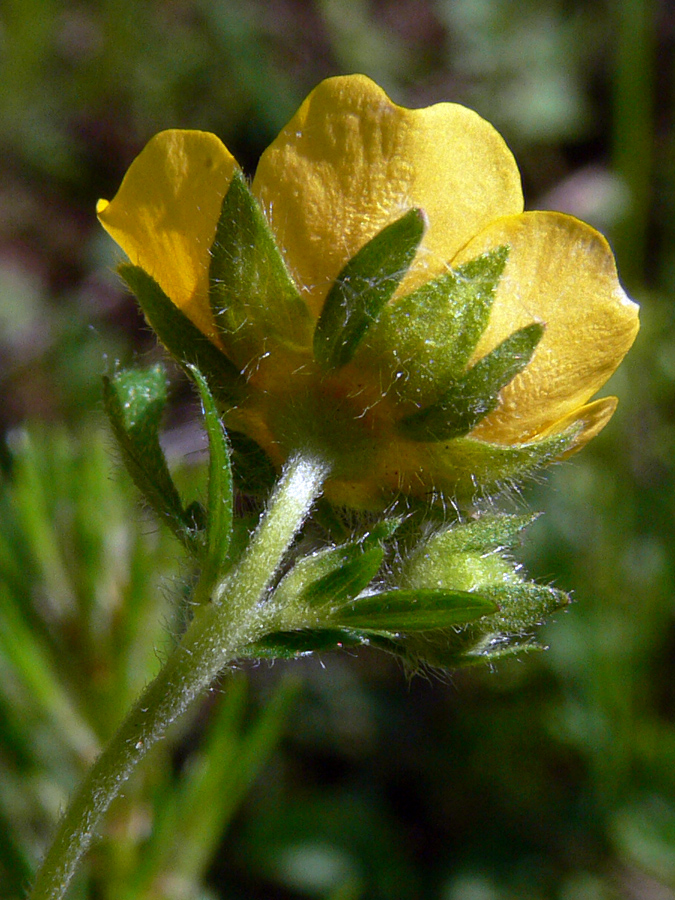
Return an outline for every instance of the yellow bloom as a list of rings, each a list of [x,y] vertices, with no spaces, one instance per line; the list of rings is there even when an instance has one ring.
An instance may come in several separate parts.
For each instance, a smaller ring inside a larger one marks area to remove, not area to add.
[[[281,297],[271,296],[267,270],[258,275],[250,297],[214,302],[214,292],[220,289],[213,268],[218,252],[231,255],[237,247],[220,248],[219,220],[224,200],[238,179],[238,164],[215,135],[191,131],[167,131],[156,136],[132,164],[114,200],[98,204],[99,220],[127,254],[241,372],[246,387],[224,414],[226,425],[258,441],[278,468],[292,451],[311,449],[329,456],[333,469],[325,492],[334,502],[376,506],[399,491],[418,496],[457,491],[516,477],[535,467],[579,448],[602,429],[617,406],[615,397],[588,402],[617,367],[638,333],[637,308],[621,291],[611,251],[601,234],[569,216],[545,212],[524,213],[519,173],[512,155],[498,133],[475,113],[449,102],[414,111],[397,106],[368,78],[356,75],[321,82],[261,158],[251,190],[276,241],[292,285]],[[385,308],[368,319],[346,359],[323,365],[312,342],[332,285],[357,252],[412,209],[422,210],[426,229],[413,260]],[[537,322],[544,334],[500,387],[498,397],[480,413],[480,398],[473,404],[466,431],[441,427],[436,435],[421,412],[454,408],[464,373],[510,337]],[[457,307],[457,298],[474,271],[492,273],[493,283],[471,288],[488,316],[471,340],[460,333],[473,314]],[[455,301],[426,293],[427,286],[451,280]],[[458,373],[456,348],[463,341],[470,351]],[[245,233],[238,238],[243,259],[248,251]]]

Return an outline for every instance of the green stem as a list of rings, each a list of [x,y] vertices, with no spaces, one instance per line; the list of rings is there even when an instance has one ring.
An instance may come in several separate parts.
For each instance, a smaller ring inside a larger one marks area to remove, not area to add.
[[[321,490],[329,469],[323,460],[307,456],[299,456],[289,461],[247,550],[233,576],[226,578],[214,593],[214,602],[200,607],[185,634],[158,675],[142,694],[123,723],[92,767],[63,817],[54,840],[36,876],[30,900],[58,900],[64,896],[79,861],[89,846],[101,819],[124,782],[152,745],[164,735],[168,727],[229,663],[237,658],[240,648],[261,637],[270,627],[270,616],[262,601],[292,541]]]

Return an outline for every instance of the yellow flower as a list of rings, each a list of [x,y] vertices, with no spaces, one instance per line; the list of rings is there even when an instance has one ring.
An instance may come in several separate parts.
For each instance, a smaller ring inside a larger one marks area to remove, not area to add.
[[[612,254],[602,235],[568,215],[524,211],[519,172],[500,134],[476,114],[450,102],[414,111],[397,106],[368,78],[358,75],[330,79],[319,84],[261,158],[251,189],[279,250],[265,244],[269,265],[251,261],[251,230],[222,225],[221,209],[236,207],[246,191],[236,161],[215,135],[192,131],[166,131],[153,138],[130,168],[114,200],[98,204],[99,220],[130,258],[241,373],[244,386],[224,413],[226,425],[256,440],[278,468],[291,453],[307,449],[327,455],[333,467],[325,492],[335,502],[359,506],[379,505],[398,492],[422,496],[466,490],[516,478],[539,465],[575,451],[602,429],[616,408],[615,397],[588,402],[619,365],[638,331],[637,309],[620,288]],[[331,288],[357,254],[395,222],[420,229],[413,256],[402,266],[383,308],[369,312],[344,357],[327,362],[317,351],[316,326],[337,329],[324,314]],[[483,370],[474,365],[502,347],[499,394],[482,401]],[[233,298],[227,292],[242,272],[254,274],[252,287]],[[516,332],[530,344],[508,343]],[[459,425],[440,421],[457,412]],[[289,279],[269,275],[282,266]]]

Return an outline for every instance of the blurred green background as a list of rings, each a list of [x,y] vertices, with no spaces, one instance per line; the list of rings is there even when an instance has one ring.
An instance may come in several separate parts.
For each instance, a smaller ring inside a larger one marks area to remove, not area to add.
[[[585,451],[512,499],[547,511],[531,529],[522,552],[532,575],[573,593],[576,603],[543,630],[548,652],[475,670],[412,679],[389,657],[367,651],[243,669],[227,679],[157,747],[112,808],[102,835],[72,891],[72,897],[117,900],[205,898],[387,900],[668,900],[675,897],[675,634],[674,622],[675,276],[675,7],[655,0],[420,0],[269,0],[0,0],[0,896],[20,898],[67,795],[181,629],[185,566],[178,544],[140,509],[102,420],[99,376],[121,363],[162,357],[114,269],[118,253],[94,220],[95,200],[113,195],[129,162],[155,132],[166,127],[197,127],[217,132],[251,175],[260,153],[315,83],[329,75],[359,71],[372,76],[402,106],[453,100],[470,105],[500,128],[521,164],[528,208],[558,208],[590,221],[610,236],[626,288],[642,304],[642,329],[637,344],[607,390],[622,399],[611,425]],[[165,444],[187,488],[199,492],[204,446],[193,395],[174,370]]]

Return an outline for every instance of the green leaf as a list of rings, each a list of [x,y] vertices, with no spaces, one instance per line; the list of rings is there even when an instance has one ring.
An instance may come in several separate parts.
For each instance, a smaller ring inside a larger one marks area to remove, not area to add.
[[[322,652],[354,646],[358,646],[364,642],[366,637],[348,629],[304,629],[295,631],[277,632],[268,635],[254,643],[243,648],[243,654],[254,658],[259,657],[289,659],[307,655],[316,652]]]
[[[341,271],[327,295],[314,335],[314,354],[317,361],[326,369],[340,368],[351,360],[364,336],[392,296],[411,265],[426,228],[425,216],[420,209],[411,209],[408,213],[386,227],[360,249]]]
[[[412,440],[428,442],[448,440],[466,435],[489,413],[497,407],[499,400],[499,391],[527,366],[544,332],[544,325],[534,323],[517,331],[504,340],[500,345],[480,360],[445,391],[439,401],[401,420],[399,426],[403,433]]]
[[[327,604],[344,602],[356,596],[368,585],[379,569],[385,552],[379,545],[367,547],[357,541],[318,552],[300,559],[280,583],[274,595],[274,603],[281,608],[296,603],[317,607]]]
[[[205,557],[203,563],[206,574],[202,576],[206,581],[217,576],[227,559],[233,528],[233,481],[228,441],[213,398],[205,379],[196,367],[190,366],[190,372],[199,391],[202,404],[205,426],[209,441],[209,470]]]
[[[398,632],[424,631],[451,627],[465,624],[497,611],[497,604],[491,599],[474,592],[441,590],[391,590],[362,597],[334,612],[331,618],[337,624],[365,631],[372,630]]]
[[[273,235],[257,202],[251,193],[241,172],[236,171],[224,200],[211,253],[209,276],[211,305],[215,320],[228,354],[243,369],[266,352],[270,343],[277,341],[289,348],[305,349],[311,345],[311,317],[286,267]]]
[[[189,549],[195,550],[195,535],[192,529],[192,517],[185,512],[181,499],[171,477],[159,440],[160,419],[166,402],[166,376],[160,364],[146,369],[130,369],[121,371],[111,378],[103,377],[103,395],[104,405],[127,468],[134,482],[150,506]]]
[[[99,752],[100,748],[97,737],[80,709],[76,700],[62,680],[63,670],[54,659],[47,642],[35,629],[21,604],[8,588],[0,581],[0,618],[2,625],[0,632],[0,652],[5,673],[12,672],[12,677],[23,689],[26,696],[45,722],[51,721],[64,744],[82,760],[88,759]]]
[[[174,305],[154,279],[139,267],[129,264],[122,264],[118,271],[138,300],[148,322],[170,354],[184,367],[193,364],[203,373],[219,403],[230,407],[240,398],[245,382],[236,366]]]
[[[423,405],[437,398],[440,387],[459,377],[465,369],[488,322],[496,290],[508,257],[508,247],[502,246],[442,275],[386,306],[364,342],[364,352],[359,359],[366,365],[369,359],[378,360],[384,371],[380,373],[384,383],[392,383],[393,389],[402,400],[410,400]]]
[[[464,654],[461,659],[463,665],[473,665],[500,660],[529,653],[536,653],[544,651],[546,647],[531,639],[523,640],[512,639],[503,643],[496,642],[488,646]]]

